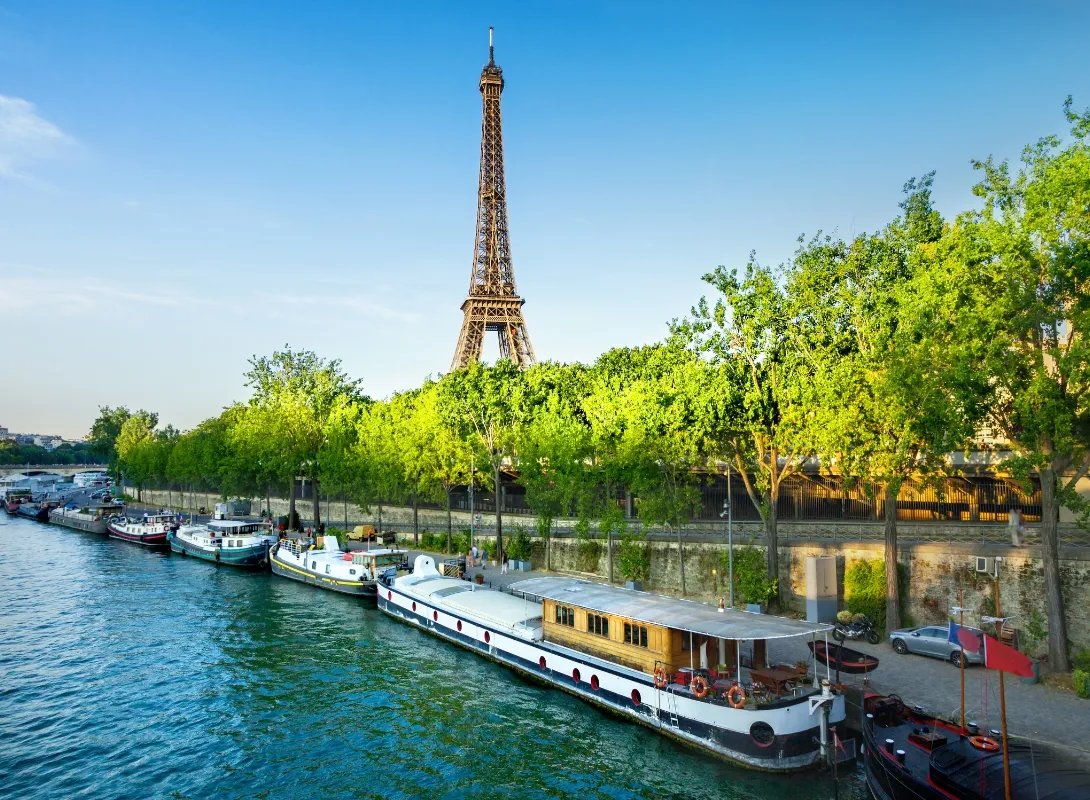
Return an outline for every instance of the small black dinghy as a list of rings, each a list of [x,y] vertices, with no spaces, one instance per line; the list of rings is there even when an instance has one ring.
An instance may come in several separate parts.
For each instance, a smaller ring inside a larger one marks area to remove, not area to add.
[[[839,671],[851,674],[860,674],[872,671],[878,667],[880,659],[843,646],[834,644],[827,644],[822,641],[811,641],[806,644],[814,655],[817,661]]]

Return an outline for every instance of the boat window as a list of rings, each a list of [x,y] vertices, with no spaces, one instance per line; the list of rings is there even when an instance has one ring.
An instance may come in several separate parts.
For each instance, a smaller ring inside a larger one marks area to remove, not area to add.
[[[574,609],[570,607],[559,605],[556,606],[556,621],[558,624],[565,625],[569,627],[574,627]]]
[[[326,564],[325,569],[326,574],[330,574],[331,570],[331,565]]]
[[[351,568],[349,569],[349,573],[350,575],[354,575],[356,574],[356,570]]]
[[[624,642],[630,644],[644,648],[648,648],[647,627],[631,623],[624,623]]]
[[[608,621],[608,617],[595,614],[587,614],[587,631],[608,638],[609,636]]]
[[[312,561],[311,566],[312,569],[316,569],[316,561]]]

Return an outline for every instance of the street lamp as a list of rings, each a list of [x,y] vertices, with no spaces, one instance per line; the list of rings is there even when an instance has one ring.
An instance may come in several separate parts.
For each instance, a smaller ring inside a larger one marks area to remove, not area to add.
[[[733,564],[732,512],[732,502],[730,476],[728,471],[728,499],[724,501],[722,511],[719,517],[728,519],[728,572],[729,602],[731,607],[734,607]]]

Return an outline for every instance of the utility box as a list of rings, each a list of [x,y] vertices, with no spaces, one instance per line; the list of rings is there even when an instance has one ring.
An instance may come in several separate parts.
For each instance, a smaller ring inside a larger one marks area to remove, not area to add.
[[[837,612],[838,596],[835,556],[807,556],[805,580],[807,622],[819,623],[835,621]]]

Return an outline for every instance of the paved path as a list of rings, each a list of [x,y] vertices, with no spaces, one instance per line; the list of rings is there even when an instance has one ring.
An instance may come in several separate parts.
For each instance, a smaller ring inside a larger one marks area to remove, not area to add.
[[[1009,732],[1013,735],[1061,744],[1090,752],[1090,701],[1081,699],[1068,692],[1049,688],[1041,684],[1029,685],[1010,675],[1004,678]],[[897,693],[908,704],[917,705],[945,717],[956,718],[960,712],[960,671],[949,662],[916,655],[898,655],[884,641],[878,645],[857,642],[849,643],[851,648],[879,657],[879,668],[868,676],[870,689],[882,693]],[[978,721],[983,729],[1000,728],[998,673],[978,666],[966,668],[966,714],[969,719]],[[811,656],[802,638],[768,642],[768,656],[771,663],[795,663]],[[481,573],[486,583],[502,590],[519,580],[553,574],[538,570],[500,575],[500,568],[489,567],[483,570],[469,569],[470,577]],[[847,685],[863,686],[863,676],[841,674],[841,681]],[[431,554],[440,562],[450,556]]]

